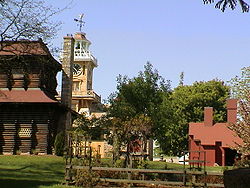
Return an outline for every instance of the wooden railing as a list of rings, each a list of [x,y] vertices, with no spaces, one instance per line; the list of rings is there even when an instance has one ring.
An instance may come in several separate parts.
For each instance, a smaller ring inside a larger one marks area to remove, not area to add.
[[[112,171],[119,172],[127,172],[128,174],[135,173],[143,174],[148,173],[170,174],[178,174],[183,176],[182,181],[169,181],[149,180],[145,180],[143,175],[141,179],[131,179],[130,175],[126,176],[129,178],[125,179],[120,179],[106,178],[100,177],[100,181],[104,182],[121,183],[126,183],[130,184],[134,183],[141,184],[151,184],[166,185],[187,186],[193,186],[214,187],[224,187],[224,184],[220,184],[203,182],[197,182],[197,177],[200,176],[205,176],[204,181],[206,181],[206,177],[211,176],[223,176],[223,172],[209,172],[199,171],[185,170],[187,169],[181,170],[168,170],[148,169],[144,169],[122,168],[100,167],[94,167],[84,166],[80,166],[66,165],[66,176],[66,180],[74,179],[74,177],[70,177],[70,174],[72,175],[72,173],[67,173],[68,172],[73,169],[73,170],[77,170],[82,169],[94,171],[104,171],[108,172]],[[191,178],[187,178],[187,176],[191,176]]]

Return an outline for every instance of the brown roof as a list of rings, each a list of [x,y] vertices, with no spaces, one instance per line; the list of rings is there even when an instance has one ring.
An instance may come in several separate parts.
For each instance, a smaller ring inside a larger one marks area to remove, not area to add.
[[[84,40],[90,42],[88,43],[92,43],[86,38],[86,34],[81,32],[76,32],[78,33],[75,33],[73,38],[77,40]]]
[[[240,144],[242,141],[239,137],[235,135],[235,133],[228,128],[228,123],[216,123],[215,125],[211,126],[205,126],[204,123],[190,123],[189,126],[189,135],[193,135],[195,137],[192,139],[196,140],[200,140],[201,141],[201,145],[215,145],[215,142],[222,142],[222,146],[225,147],[235,146],[235,142]]]
[[[25,40],[22,40],[18,41],[4,41],[0,43],[0,55],[50,55],[50,53],[48,49],[44,43],[43,44],[42,40],[34,41]]]
[[[0,90],[0,102],[4,102],[29,103],[56,103],[58,102],[48,97],[44,92],[39,89],[30,89],[26,91],[23,89],[17,89],[19,90],[12,89],[11,91],[4,89],[5,90]]]

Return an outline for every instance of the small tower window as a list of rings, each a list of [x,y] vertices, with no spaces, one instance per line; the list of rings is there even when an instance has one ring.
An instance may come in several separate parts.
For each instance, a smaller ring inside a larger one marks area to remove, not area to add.
[[[72,87],[73,91],[80,91],[80,82],[73,82],[73,89]]]
[[[84,43],[82,40],[81,45],[82,43],[82,49],[85,49],[86,47],[85,41]]]
[[[75,50],[76,49],[80,49],[80,42],[76,42]]]

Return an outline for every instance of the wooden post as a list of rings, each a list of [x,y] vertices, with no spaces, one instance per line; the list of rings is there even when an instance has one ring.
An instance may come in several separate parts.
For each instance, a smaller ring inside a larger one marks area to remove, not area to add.
[[[153,161],[153,140],[151,137],[149,140],[149,147],[148,145],[149,149],[149,160],[152,161]]]
[[[89,148],[90,152],[89,157],[89,171],[93,170],[92,169],[92,154],[91,141],[89,141]]]
[[[192,174],[192,178],[191,182],[192,180],[192,186],[193,184],[195,188],[196,179],[196,175],[194,174]]]
[[[185,152],[183,152],[184,156],[183,167],[184,167],[183,178],[183,185],[186,186],[186,175],[185,162],[186,158],[185,160]]]
[[[86,158],[87,153],[86,149],[87,145],[86,136],[84,136],[84,157]]]
[[[183,177],[183,185],[186,186],[186,170],[184,168]]]

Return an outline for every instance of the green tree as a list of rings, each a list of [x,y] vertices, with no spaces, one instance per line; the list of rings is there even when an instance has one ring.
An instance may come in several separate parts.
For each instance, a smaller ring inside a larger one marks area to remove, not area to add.
[[[236,124],[232,124],[228,127],[232,130],[242,139],[243,143],[244,144],[241,144],[237,143],[237,147],[235,148],[239,151],[238,152],[243,154],[244,155],[250,155],[250,136],[249,138],[250,132],[250,67],[242,68],[242,72],[241,76],[237,76],[231,80],[232,95],[233,97],[238,99],[238,115],[237,122]]]
[[[222,12],[224,12],[227,7],[231,8],[233,10],[235,9],[238,4],[239,4],[242,10],[242,12],[249,12],[249,5],[245,2],[247,1],[241,0],[217,0],[216,3],[215,8],[221,9]],[[204,4],[214,3],[214,0],[203,0]]]
[[[159,74],[157,70],[153,70],[153,66],[148,62],[144,67],[144,72],[139,72],[138,76],[131,79],[125,76],[119,76],[117,80],[117,89],[116,93],[112,94],[109,100],[110,106],[108,109],[108,115],[110,118],[110,129],[113,131],[111,132],[113,139],[114,151],[117,155],[121,146],[124,145],[129,149],[128,145],[134,140],[143,137],[143,139],[154,138],[158,133],[156,132],[161,130],[158,126],[157,121],[159,108],[163,100],[163,96],[170,92],[170,84],[163,79]]]
[[[88,140],[100,140],[100,139],[104,133],[103,125],[102,120],[103,122],[102,118],[96,119],[98,118],[85,118],[87,117],[83,114],[79,114],[77,118],[75,119],[73,123],[73,127],[70,131],[73,135],[78,136],[83,136]]]
[[[217,122],[222,122],[226,121],[226,109],[225,104],[226,100],[229,96],[229,87],[225,85],[222,81],[216,80],[205,82],[195,82],[194,84],[190,85],[179,86],[173,90],[169,100],[168,96],[163,102],[160,109],[160,114],[158,115],[163,118],[159,118],[158,127],[162,127],[161,135],[158,135],[157,139],[159,143],[161,148],[165,154],[176,155],[180,154],[183,150],[187,150],[188,144],[188,126],[189,122],[199,122],[203,121],[204,107],[214,107],[214,120]],[[170,111],[169,106],[171,109]]]

